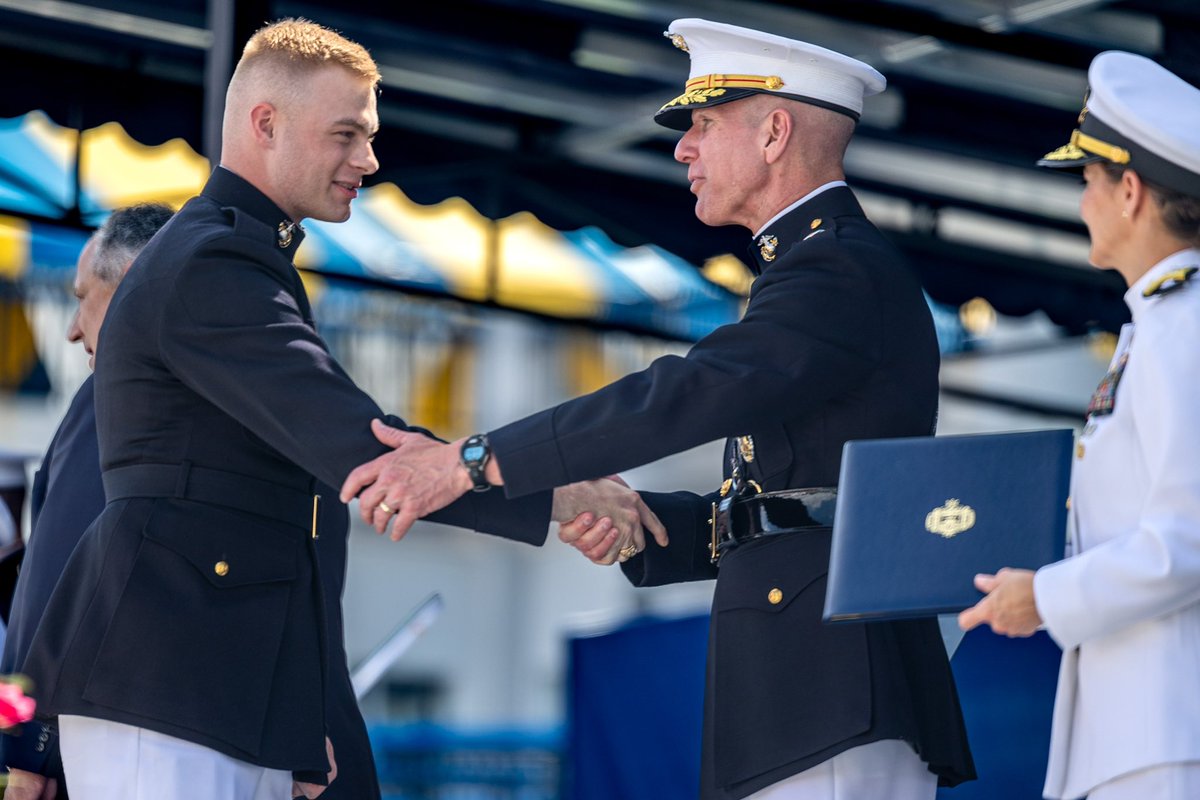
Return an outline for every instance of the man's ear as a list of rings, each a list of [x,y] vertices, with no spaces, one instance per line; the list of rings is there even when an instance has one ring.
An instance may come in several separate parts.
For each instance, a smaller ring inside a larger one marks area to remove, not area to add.
[[[262,102],[255,105],[250,111],[250,118],[252,133],[256,143],[264,147],[272,147],[277,133],[278,116],[273,104]]]
[[[779,160],[786,150],[788,143],[793,132],[793,121],[791,115],[781,108],[775,108],[763,120],[760,130],[763,144],[764,161],[768,164],[772,164]]]

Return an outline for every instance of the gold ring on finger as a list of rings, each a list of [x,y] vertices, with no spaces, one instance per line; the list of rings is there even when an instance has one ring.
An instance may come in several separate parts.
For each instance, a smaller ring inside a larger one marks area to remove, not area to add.
[[[631,543],[617,552],[623,561],[635,556],[639,552],[636,544]]]
[[[381,502],[377,505],[379,509],[384,511],[385,513],[389,515],[393,513],[393,509],[388,506],[385,502]]]

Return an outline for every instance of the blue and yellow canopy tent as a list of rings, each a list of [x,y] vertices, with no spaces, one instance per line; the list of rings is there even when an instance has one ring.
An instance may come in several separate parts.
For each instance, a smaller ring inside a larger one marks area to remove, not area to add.
[[[595,227],[560,233],[526,212],[491,221],[459,197],[426,207],[412,201],[393,183],[364,190],[348,223],[306,222],[308,236],[296,259],[316,293],[324,289],[323,277],[349,279],[345,287],[368,285],[461,299],[556,318],[577,320],[691,341],[739,315],[744,266],[717,261],[707,266],[706,274],[729,276],[734,292],[712,282],[688,263],[653,245],[624,249]],[[161,201],[177,207],[200,190],[209,172],[210,164],[179,139],[151,148],[132,140],[116,122],[80,132],[61,127],[37,111],[0,122],[0,276],[8,282],[7,297],[16,298],[14,284],[67,280],[89,229],[100,223],[113,208],[142,201]],[[18,302],[6,302],[0,325],[0,387],[38,389],[36,354]]]

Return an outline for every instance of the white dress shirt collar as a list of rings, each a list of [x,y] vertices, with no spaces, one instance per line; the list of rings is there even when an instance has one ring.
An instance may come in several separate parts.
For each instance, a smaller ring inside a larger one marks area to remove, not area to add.
[[[822,185],[813,190],[801,198],[797,200],[776,214],[755,232],[754,237],[756,237],[763,233],[767,228],[781,218],[826,190],[840,186],[844,187],[848,184],[843,180],[835,180]]]

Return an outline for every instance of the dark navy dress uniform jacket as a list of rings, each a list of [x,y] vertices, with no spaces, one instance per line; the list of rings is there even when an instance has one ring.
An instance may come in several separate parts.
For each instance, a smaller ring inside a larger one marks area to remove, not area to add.
[[[50,444],[34,479],[31,492],[31,534],[15,588],[8,629],[0,664],[0,675],[18,672],[50,596],[81,535],[96,518],[104,506],[95,423],[93,377],[89,376],[75,394]],[[60,795],[63,791],[63,774],[55,727],[51,723],[35,721],[24,725],[19,736],[0,736],[4,765],[58,779]]]
[[[931,318],[917,282],[897,250],[869,223],[849,188],[833,186],[789,213],[762,232],[777,239],[773,261],[752,248],[758,270],[744,318],[705,337],[684,357],[668,357],[591,394],[489,433],[510,496],[617,472],[722,437],[752,435],[756,451],[749,473],[766,491],[836,485],[845,440],[928,435],[936,425],[939,355]],[[642,587],[717,577],[710,633],[700,795],[707,800],[737,800],[857,745],[892,738],[907,740],[947,786],[975,776],[950,669],[935,620],[829,626],[821,624],[830,542],[829,531],[759,539],[723,555],[719,568],[709,563],[711,494],[643,494],[667,527],[671,542],[665,550],[654,544],[622,566],[629,580]],[[772,605],[767,593],[780,588],[784,600]]]
[[[250,763],[295,771],[303,779],[324,781],[326,619],[307,509],[263,501],[261,511],[190,499],[191,484],[181,479],[178,495],[111,499],[66,566],[62,583],[71,589],[54,593],[32,643],[24,671],[37,682],[39,709],[48,714],[80,714],[144,727],[204,745]],[[291,261],[301,234],[281,248],[275,231],[285,215],[268,198],[230,171],[217,168],[201,196],[191,199],[145,248],[113,297],[97,348],[96,407],[101,464],[110,498],[109,476],[131,465],[192,475],[201,469],[220,473],[245,486],[264,485],[310,499],[317,481],[337,487],[354,467],[387,451],[370,432],[369,421],[384,414],[345,374],[314,329],[307,297]],[[548,491],[512,502],[494,492],[469,495],[430,519],[537,544],[545,538],[551,498]]]
[[[85,530],[105,506],[95,422],[93,379],[90,375],[75,395],[34,479],[31,508],[33,531],[16,588],[8,633],[0,666],[0,675],[14,672],[24,659],[43,611],[69,557]],[[341,503],[331,502],[322,507],[318,527],[321,534],[317,544],[329,631],[329,666],[326,689],[328,734],[335,744],[339,775],[322,796],[328,800],[379,800],[380,791],[368,735],[351,686],[344,644],[341,605],[347,562],[348,511]],[[38,722],[27,725],[20,735],[0,737],[5,765],[59,779],[59,797],[66,797],[56,730],[52,724]],[[318,493],[331,498],[337,493],[327,486]]]

